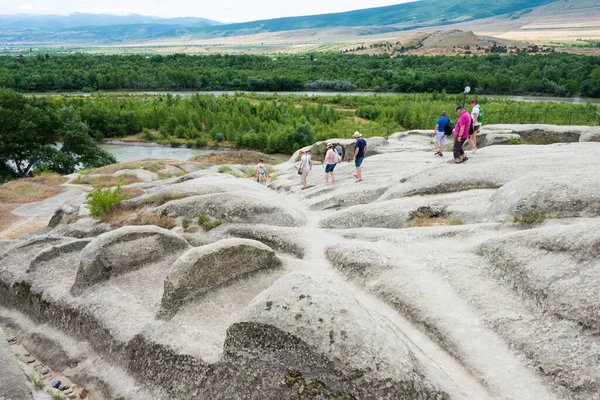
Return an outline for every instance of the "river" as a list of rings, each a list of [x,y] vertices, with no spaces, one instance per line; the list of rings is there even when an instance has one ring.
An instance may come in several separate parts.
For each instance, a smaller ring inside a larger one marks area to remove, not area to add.
[[[405,93],[381,92],[360,91],[340,92],[314,91],[306,91],[290,92],[286,91],[276,92],[218,91],[113,91],[109,92],[100,92],[105,94],[138,95],[164,95],[169,94],[177,96],[186,97],[192,96],[196,94],[205,95],[212,95],[218,97],[225,95],[233,96],[237,93],[249,94],[249,93],[269,95],[283,95],[314,96],[369,96],[373,95],[380,96],[387,96],[410,95]],[[600,98],[572,97],[531,96],[530,96],[481,95],[482,97],[529,102],[553,102],[579,104],[584,104],[588,103],[600,105]],[[28,93],[27,95],[45,96],[50,95],[87,96],[98,93],[80,92],[50,92],[46,93]]]
[[[226,150],[191,149],[184,147],[177,148],[155,144],[147,143],[137,143],[125,144],[116,142],[100,143],[100,147],[114,155],[118,162],[126,162],[144,159],[172,159],[180,161],[184,161],[193,157],[205,155]]]

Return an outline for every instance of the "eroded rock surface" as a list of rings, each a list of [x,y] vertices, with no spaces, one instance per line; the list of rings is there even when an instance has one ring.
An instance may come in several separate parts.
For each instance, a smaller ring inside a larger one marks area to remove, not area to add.
[[[191,246],[182,237],[167,230],[152,226],[124,227],[101,235],[83,249],[80,256],[80,264],[75,283],[73,289],[74,293],[80,293],[83,288],[125,273],[141,268],[148,264],[167,258],[176,256]]]
[[[383,399],[421,399],[600,400],[599,296],[600,188],[596,174],[600,144],[582,141],[594,132],[592,128],[532,126],[485,126],[480,138],[487,144],[461,165],[451,164],[451,152],[434,158],[430,132],[397,133],[387,140],[367,138],[370,153],[363,163],[363,182],[355,183],[353,163],[342,162],[336,168],[336,183],[325,185],[318,161],[308,177],[309,188],[301,191],[296,163],[286,162],[270,169],[279,176],[265,187],[249,179],[219,173],[217,167],[183,163],[159,175],[185,175],[134,184],[139,196],[127,201],[128,213],[148,216],[147,221],[169,222],[172,230],[149,226],[129,226],[118,229],[90,218],[80,192],[61,207],[52,199],[42,213],[50,226],[43,231],[0,242],[0,325],[9,327],[47,363],[52,359],[65,375],[86,386],[97,399]],[[502,145],[517,136],[525,142],[570,142],[547,145]]]
[[[165,314],[172,314],[184,304],[190,301],[196,296],[203,294],[214,288],[251,273],[260,270],[280,267],[281,262],[272,249],[259,242],[246,239],[225,239],[212,244],[188,250],[174,263],[168,276],[164,283],[164,289],[162,301],[162,309]]]

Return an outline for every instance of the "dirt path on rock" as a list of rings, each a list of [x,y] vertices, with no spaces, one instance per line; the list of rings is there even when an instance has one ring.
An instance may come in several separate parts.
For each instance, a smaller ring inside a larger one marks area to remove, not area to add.
[[[72,186],[67,188],[64,192],[56,196],[45,199],[41,201],[23,204],[12,210],[11,214],[19,218],[6,229],[0,232],[0,239],[9,239],[18,235],[31,232],[45,228],[56,211],[66,204],[80,204],[84,202],[85,196],[85,192],[78,188],[73,188]]]

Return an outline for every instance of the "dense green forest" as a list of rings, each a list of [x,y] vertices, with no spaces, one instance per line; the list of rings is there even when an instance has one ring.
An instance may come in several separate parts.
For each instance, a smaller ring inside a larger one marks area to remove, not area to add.
[[[166,95],[155,96],[99,94],[91,97],[55,96],[49,97],[57,108],[72,107],[90,128],[90,133],[97,138],[137,135],[142,139],[156,141],[175,146],[183,145],[196,146],[226,142],[234,146],[254,148],[262,151],[290,153],[315,141],[336,137],[350,137],[357,128],[367,136],[382,136],[404,129],[433,128],[442,111],[449,111],[451,118],[457,103],[462,103],[464,96],[436,93],[390,96],[316,96],[240,94],[233,96],[194,95],[189,97]],[[530,103],[488,99],[482,96],[479,100],[486,112],[486,123],[540,123],[590,125],[595,121],[600,121],[596,112],[600,109],[592,104]]]
[[[75,55],[0,56],[0,86],[26,92],[65,91],[156,90],[242,90],[246,91],[355,90],[367,90],[409,93],[432,93],[436,92],[461,93],[466,85],[472,86],[475,94],[545,94],[563,96],[580,95],[600,98],[600,57],[565,54],[532,55],[522,54],[503,56],[493,54],[482,56],[404,56],[400,57],[331,54],[258,56],[260,55],[213,55],[201,56],[171,55],[141,55],[113,56],[80,54]]]
[[[25,96],[12,90],[0,89],[0,176],[25,175],[36,169],[43,168],[64,174],[74,171],[78,165],[86,167],[98,166],[114,162],[114,158],[97,147],[91,139],[116,138],[128,136],[129,140],[152,141],[173,146],[202,147],[208,145],[252,148],[270,153],[289,153],[320,140],[351,136],[356,129],[366,136],[386,136],[394,132],[410,129],[433,129],[442,111],[448,111],[450,118],[455,121],[454,108],[463,101],[463,96],[443,93],[398,95],[394,96],[326,96],[238,94],[231,96],[195,95],[187,97],[169,95],[144,95],[96,94],[89,96]],[[485,111],[484,124],[499,123],[537,123],[587,125],[600,122],[600,108],[591,104],[570,104],[547,102],[526,103],[480,96],[479,101]],[[55,146],[60,141],[63,147]]]

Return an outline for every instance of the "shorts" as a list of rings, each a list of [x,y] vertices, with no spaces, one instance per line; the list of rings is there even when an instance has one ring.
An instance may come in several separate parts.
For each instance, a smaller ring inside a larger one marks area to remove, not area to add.
[[[446,141],[446,136],[444,131],[438,131],[435,136],[434,138],[434,142],[436,143],[440,143],[441,145],[445,145]]]
[[[333,172],[336,166],[336,164],[327,164],[325,168],[325,173],[328,173]]]
[[[355,166],[356,168],[360,168],[364,159],[364,157],[356,157],[355,160]]]
[[[302,171],[301,176],[301,181],[306,181],[308,175],[310,171],[310,169],[306,169]]]

